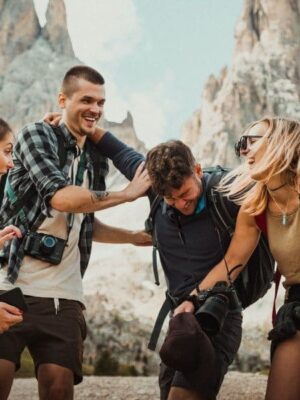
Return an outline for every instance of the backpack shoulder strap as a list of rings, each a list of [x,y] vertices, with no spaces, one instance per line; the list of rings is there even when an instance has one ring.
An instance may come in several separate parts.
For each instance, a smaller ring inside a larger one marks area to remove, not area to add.
[[[148,217],[145,222],[145,229],[147,233],[149,233],[152,237],[153,244],[152,257],[152,261],[153,271],[155,283],[156,285],[160,285],[158,270],[157,259],[158,243],[156,234],[154,226],[154,221],[156,212],[162,200],[162,196],[158,195],[156,195],[152,201],[150,207],[150,211]]]
[[[220,182],[223,177],[230,171],[227,169],[218,166],[213,168],[208,169],[204,169],[204,172],[208,172],[210,175],[206,183],[206,196],[208,203],[208,208],[212,219],[216,227],[218,227],[221,231],[225,230],[232,236],[234,231],[235,223],[235,217],[231,215],[226,204],[226,200],[222,194],[215,188]]]

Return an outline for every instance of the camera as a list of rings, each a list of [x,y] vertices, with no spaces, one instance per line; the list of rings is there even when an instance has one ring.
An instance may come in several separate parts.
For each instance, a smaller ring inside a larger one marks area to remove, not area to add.
[[[222,328],[226,317],[229,311],[241,311],[241,305],[234,287],[231,283],[229,286],[226,282],[221,281],[216,283],[213,288],[202,292],[198,295],[199,308],[195,312],[195,316],[203,329],[208,335],[212,336],[218,333]]]
[[[34,232],[30,232],[25,238],[24,251],[26,254],[38,259],[48,262],[54,265],[57,265],[61,262],[63,254],[67,241],[65,240],[51,235]]]

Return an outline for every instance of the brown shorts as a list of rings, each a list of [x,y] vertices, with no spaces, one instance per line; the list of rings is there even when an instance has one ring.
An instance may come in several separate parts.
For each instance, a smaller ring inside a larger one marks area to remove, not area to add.
[[[183,374],[182,372],[173,370],[161,362],[160,369],[159,381],[160,391],[160,400],[166,400],[172,386],[184,388],[190,390],[198,390],[200,389],[202,397],[208,400],[215,400],[229,366],[232,362],[238,350],[241,340],[241,334],[242,316],[238,313],[229,313],[222,329],[219,333],[211,338],[211,341],[215,350],[216,358],[214,372],[209,380],[206,382],[204,387],[196,389],[190,383],[188,377]]]
[[[74,374],[74,385],[80,383],[82,379],[83,342],[86,336],[86,326],[81,303],[71,300],[59,299],[59,309],[56,314],[54,303],[54,299],[28,296],[24,296],[29,309],[24,315],[23,322],[14,326],[4,333],[0,335],[0,359],[5,359],[11,361],[16,364],[16,371],[20,366],[20,356],[26,345],[30,352],[34,362],[36,375],[38,369],[41,364],[52,363],[72,370]]]

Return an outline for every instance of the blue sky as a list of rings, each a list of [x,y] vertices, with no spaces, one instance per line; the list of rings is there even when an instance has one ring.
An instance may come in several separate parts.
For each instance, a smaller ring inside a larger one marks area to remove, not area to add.
[[[76,56],[86,63],[95,67],[103,74],[106,80],[107,95],[106,116],[109,120],[121,121],[129,109],[133,115],[137,134],[149,147],[167,138],[180,136],[182,125],[200,105],[203,85],[210,74],[218,75],[223,66],[230,65],[234,43],[234,28],[242,9],[243,0],[65,0],[69,30]],[[48,0],[34,0],[42,24]]]

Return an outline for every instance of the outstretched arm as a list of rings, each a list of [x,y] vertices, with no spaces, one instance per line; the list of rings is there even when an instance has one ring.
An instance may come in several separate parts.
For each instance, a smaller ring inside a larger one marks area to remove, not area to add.
[[[257,245],[260,235],[260,231],[256,224],[254,217],[244,212],[242,208],[241,208],[238,215],[235,231],[229,247],[226,253],[225,258],[230,272],[235,266],[242,264],[242,266],[234,270],[230,276],[233,281],[235,280],[251,256]],[[199,290],[204,290],[213,287],[216,282],[221,281],[228,281],[227,270],[223,259],[209,272],[199,285]]]
[[[111,133],[97,126],[93,132],[87,136],[91,142],[92,141],[102,155],[112,160],[114,165],[130,182],[133,178],[137,168],[142,161],[144,161],[144,156],[132,148],[128,146]],[[43,121],[51,125],[57,126],[59,124],[62,114],[52,112],[47,114],[43,117]]]
[[[142,169],[144,168],[143,162],[137,169],[133,179],[123,190],[116,192],[109,192],[93,191],[80,187],[72,185],[65,186],[54,194],[50,201],[50,205],[55,209],[62,212],[81,213],[89,213],[112,207],[119,204],[132,201],[145,194],[150,186],[150,181],[147,170]]]
[[[235,269],[230,275],[231,280],[234,281],[242,270],[251,256],[257,245],[260,235],[260,231],[256,224],[254,217],[244,212],[242,208],[241,208],[238,215],[235,231],[228,249],[225,255],[226,261],[229,271],[233,270],[235,266],[240,265],[242,266]],[[228,282],[228,278],[227,271],[224,259],[223,259],[214,267],[210,271],[198,286],[199,290],[205,290],[213,287],[217,282],[222,281]],[[192,303],[188,301],[184,301],[179,307],[177,307],[174,313],[175,315],[181,312],[194,312],[194,307]],[[198,292],[194,289],[191,294],[195,294]]]
[[[99,220],[95,217],[93,232],[93,240],[97,242],[108,243],[114,243],[123,244],[127,243],[132,244],[138,246],[148,246],[152,245],[152,240],[151,236],[144,231],[133,231],[104,224]]]

